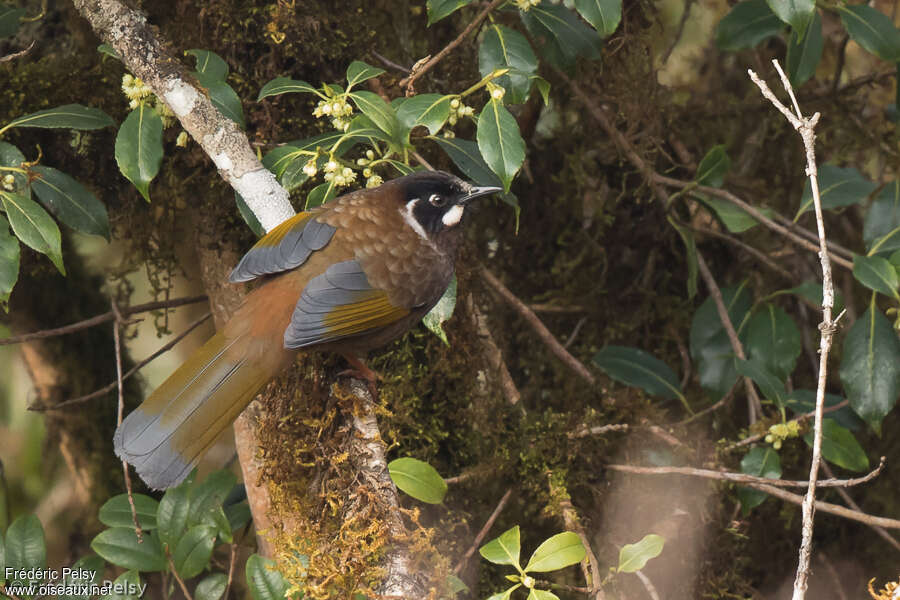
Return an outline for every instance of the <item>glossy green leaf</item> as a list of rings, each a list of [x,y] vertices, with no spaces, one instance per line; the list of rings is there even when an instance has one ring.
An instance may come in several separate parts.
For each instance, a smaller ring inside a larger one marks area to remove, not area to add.
[[[30,514],[19,517],[11,524],[6,532],[5,543],[5,554],[6,566],[17,570],[34,568],[41,569],[47,567],[46,545],[44,531],[41,523],[35,515]],[[28,582],[23,579],[17,579],[13,581]]]
[[[97,51],[105,56],[108,56],[114,59],[122,61],[120,57],[117,53],[112,46],[106,43],[98,44]]]
[[[442,340],[445,344],[449,346],[449,342],[445,332],[442,327],[443,323],[450,319],[453,314],[456,305],[457,297],[457,281],[454,274],[448,287],[442,296],[435,305],[425,316],[422,321],[425,326]]]
[[[621,20],[622,12],[622,0],[575,0],[575,7],[579,14],[597,30],[601,37],[605,38],[612,34],[617,28]]]
[[[443,479],[435,469],[427,463],[410,457],[404,457],[391,461],[388,465],[389,475],[399,489],[409,495],[423,502],[434,504],[442,502],[447,491],[447,486]]]
[[[167,490],[159,503],[157,514],[158,531],[161,542],[173,550],[176,543],[186,529],[191,506],[190,497],[190,489],[188,483],[183,483],[178,486]]]
[[[225,117],[233,121],[243,128],[246,128],[241,100],[237,94],[223,79],[219,79],[215,74],[211,75],[195,72],[193,74],[201,85],[207,89],[211,102]]]
[[[900,294],[898,294],[898,286],[900,282],[897,271],[887,259],[879,256],[869,256],[853,255],[853,274],[856,280],[870,289],[900,301]]]
[[[559,600],[558,596],[549,591],[537,589],[538,588],[531,588],[528,595],[527,600]]]
[[[101,600],[140,600],[141,596],[141,588],[142,584],[140,578],[139,572],[135,570],[128,570],[115,579],[114,583],[119,585],[124,593],[114,593],[101,597]]]
[[[521,584],[517,584],[502,592],[492,595],[486,600],[508,600],[513,592],[521,586]]]
[[[791,392],[785,403],[797,416],[813,412],[815,408],[816,391],[808,389],[796,389]],[[864,427],[865,424],[848,405],[839,409],[826,412],[826,417],[834,420],[840,425],[852,431],[856,431]],[[825,393],[825,409],[830,408],[844,401],[843,396]]]
[[[99,509],[99,521],[109,527],[133,527],[134,523],[129,499],[127,494],[120,494],[111,498]],[[139,524],[144,531],[157,528],[157,516],[159,504],[154,498],[141,494],[132,494],[134,505]]]
[[[900,249],[900,197],[900,180],[894,180],[886,185],[874,198],[865,216],[863,231],[863,238],[870,253],[886,252]]]
[[[244,221],[257,237],[261,237],[265,234],[265,230],[259,222],[256,216],[249,207],[241,196],[235,191],[235,200],[239,213]]]
[[[687,287],[688,298],[692,299],[696,295],[698,290],[697,285],[698,270],[697,251],[696,242],[693,231],[680,225],[671,217],[667,217],[668,222],[675,228],[682,240],[685,246],[686,254],[685,258],[688,269],[688,278],[686,283]]]
[[[469,4],[471,4],[472,0],[426,0],[426,6],[429,26],[434,23],[448,16],[460,8]]]
[[[818,167],[818,182],[823,210],[837,208],[862,203],[872,192],[877,187],[874,183],[868,180],[855,168],[842,168],[827,164]],[[800,206],[793,220],[797,221],[802,214],[813,209],[813,200],[810,182],[807,178],[805,185]]]
[[[478,185],[495,186],[501,186],[502,182],[498,176],[491,171],[478,149],[478,145],[472,141],[459,138],[447,138],[434,136],[429,138],[441,147],[465,176]]]
[[[285,77],[278,77],[266,83],[260,91],[257,101],[261,100],[267,97],[288,93],[312,93],[317,95],[321,94],[317,89],[305,81],[295,80]]]
[[[330,182],[325,182],[312,189],[307,196],[304,210],[308,210],[321,205],[337,196],[337,190],[335,185]]]
[[[617,346],[607,346],[596,353],[593,360],[595,364],[612,378],[627,385],[639,387],[650,394],[667,399],[684,399],[677,376],[668,365],[648,353],[636,348]]]
[[[115,157],[121,173],[134,185],[146,200],[150,202],[149,184],[159,171],[163,156],[163,143],[162,139],[163,127],[162,121],[158,114],[148,106],[141,104],[127,116],[118,132],[115,143]]]
[[[227,78],[229,71],[228,65],[220,56],[213,52],[202,49],[192,49],[186,51],[185,54],[194,56],[196,60],[196,65],[195,70],[200,73],[215,80],[223,81]]]
[[[857,414],[876,429],[880,428],[881,421],[894,407],[900,394],[900,340],[886,317],[871,305],[866,312],[856,320],[845,337],[840,368],[840,377],[851,406]]]
[[[534,39],[537,47],[547,60],[558,67],[567,69],[571,67],[579,56],[596,60],[600,55],[600,38],[595,30],[587,26],[570,10],[562,6],[545,2],[525,12],[520,12],[521,18]]]
[[[91,549],[110,563],[128,569],[146,572],[151,571],[161,571],[167,569],[167,562],[158,538],[154,535],[144,534],[140,543],[137,538],[133,527],[117,527],[103,531],[95,537],[91,543]]]
[[[246,579],[248,588],[254,600],[284,600],[289,584],[281,573],[275,567],[275,563],[270,559],[254,554],[248,558],[246,565]]]
[[[731,166],[731,161],[725,149],[725,145],[716,145],[708,151],[701,161],[697,171],[696,181],[699,184],[717,188],[722,186],[724,182],[724,178]]]
[[[747,323],[742,333],[745,351],[748,358],[757,361],[769,372],[775,375],[783,382],[793,372],[802,348],[800,331],[792,318],[782,309],[767,302],[756,311]]]
[[[658,556],[662,551],[666,540],[662,536],[655,534],[648,534],[639,541],[633,544],[627,544],[620,549],[617,572],[633,573],[642,569],[648,561]]]
[[[518,31],[499,25],[492,25],[486,29],[479,46],[478,57],[479,71],[483,78],[498,69],[506,68],[511,69],[509,73],[494,79],[493,82],[507,90],[502,100],[509,104],[520,104],[527,100],[531,86],[531,76],[536,73],[538,64],[536,56],[527,39]]]
[[[77,104],[69,104],[53,108],[43,110],[16,118],[0,130],[0,132],[15,127],[64,128],[83,130],[93,130],[115,125],[111,117],[101,110]]]
[[[716,28],[716,43],[721,50],[732,51],[755,47],[763,41],[778,34],[785,27],[779,18],[770,8],[765,0],[744,0],[734,5],[729,12],[718,24]]]
[[[400,124],[394,111],[379,95],[368,91],[356,91],[349,94],[350,98],[359,110],[375,124],[379,129],[385,133],[392,139],[396,140],[401,128]]]
[[[586,555],[585,549],[580,538],[576,533],[567,531],[555,535],[542,542],[532,555],[524,569],[527,572],[547,572],[556,570],[578,563],[584,559]]]
[[[20,25],[21,19],[26,14],[26,9],[17,7],[13,5],[4,4],[0,4],[0,39],[15,35]]]
[[[801,37],[796,30],[792,31],[789,39],[786,60],[786,67],[790,82],[796,87],[800,86],[813,76],[820,61],[824,46],[821,17],[814,11],[812,21],[807,29],[806,34]]]
[[[242,528],[249,522],[252,516],[247,502],[245,501],[235,504],[224,507],[226,517],[231,527],[232,532]]]
[[[61,251],[61,236],[58,226],[44,209],[34,201],[23,195],[6,192],[0,192],[0,198],[10,224],[17,238],[36,251],[46,254],[61,273],[65,274]]]
[[[785,293],[793,294],[804,298],[816,305],[821,307],[823,300],[822,283],[817,281],[806,281],[792,288],[778,292],[778,294]],[[842,295],[837,291],[835,291],[834,304],[833,310],[838,313],[843,309],[844,305]]]
[[[712,298],[707,298],[696,312],[692,320],[690,336],[690,353],[698,371],[701,386],[712,394],[713,398],[718,400],[730,389],[737,377],[734,354]],[[723,300],[728,311],[730,320],[736,330],[747,315],[751,305],[751,299],[745,285],[735,287],[727,287],[722,289]]]
[[[779,454],[770,446],[759,446],[751,449],[744,457],[741,462],[741,472],[748,475],[773,479],[780,479],[782,475],[781,463]],[[768,496],[765,492],[741,486],[737,490],[737,494],[741,503],[742,511],[745,516],[754,508],[763,502]]]
[[[372,66],[362,61],[356,60],[349,65],[346,73],[347,83],[348,81],[347,91],[360,83],[372,78],[377,77],[385,73],[384,69]]]
[[[484,160],[491,169],[501,180],[505,190],[509,191],[510,185],[515,175],[523,163],[525,156],[525,143],[521,136],[516,120],[503,105],[501,101],[491,99],[485,106],[479,116],[476,136],[479,149]]]
[[[881,12],[864,4],[857,5],[838,5],[837,9],[840,13],[841,19],[850,37],[867,51],[889,62],[898,62],[900,58],[900,32],[894,25],[890,17]]]
[[[767,0],[767,4],[774,14],[780,18],[783,22],[791,26],[792,30],[802,38],[806,37],[807,29],[815,14],[815,0]]]
[[[743,376],[751,379],[759,388],[767,399],[773,402],[781,408],[784,404],[784,399],[786,395],[784,384],[758,360],[743,360],[739,358],[735,360],[735,365],[738,373]]]
[[[520,530],[518,525],[501,534],[501,535],[485,544],[478,549],[481,556],[491,563],[504,565],[518,565],[520,556]]]
[[[214,573],[209,575],[199,582],[193,595],[195,600],[218,600],[223,596],[227,586],[227,576],[222,573]]]
[[[411,130],[417,126],[423,126],[427,128],[430,134],[435,135],[443,126],[450,115],[450,103],[455,96],[435,94],[420,94],[406,99],[397,111],[397,118],[406,129]]]
[[[108,239],[110,234],[107,210],[94,194],[70,176],[53,168],[38,165],[31,169],[41,176],[32,181],[32,189],[44,206],[62,222],[75,230],[90,234],[98,235]]]
[[[26,161],[25,157],[18,148],[6,142],[0,141],[0,166],[7,167],[23,168],[22,164]],[[16,192],[30,197],[28,176],[24,173],[4,170],[0,177],[4,177],[9,174],[13,176],[13,182],[11,190],[6,187],[2,188],[6,191]]]
[[[172,561],[176,570],[184,580],[198,575],[208,565],[213,549],[216,536],[216,528],[206,525],[196,525],[187,530],[184,536],[179,539],[172,554]]]
[[[192,486],[190,494],[190,510],[188,524],[199,524],[207,513],[212,513],[222,506],[223,502],[236,483],[236,475],[226,468],[210,473],[204,481]]]
[[[7,310],[7,302],[18,278],[20,262],[20,250],[18,240],[8,230],[9,225],[6,217],[0,216],[0,306]],[[3,502],[0,502],[0,510],[2,507]],[[0,532],[3,528],[0,522]]]
[[[726,200],[711,196],[701,196],[702,202],[710,207],[730,232],[735,233],[742,233],[757,225],[758,221],[752,216],[739,207]],[[773,214],[771,210],[767,208],[760,208],[760,212],[769,217]]]
[[[863,448],[849,430],[841,426],[831,418],[824,418],[823,422],[821,451],[824,458],[831,463],[846,469],[857,472],[863,472],[869,470],[869,460]],[[811,430],[804,435],[804,440],[808,446],[813,447],[813,431]]]

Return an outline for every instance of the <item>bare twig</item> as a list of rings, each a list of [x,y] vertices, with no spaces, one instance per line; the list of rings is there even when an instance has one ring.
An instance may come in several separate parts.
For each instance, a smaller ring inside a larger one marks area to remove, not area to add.
[[[602,598],[601,586],[602,582],[600,565],[593,550],[591,542],[578,514],[567,493],[555,493],[562,490],[555,489],[553,477],[548,477],[551,496],[560,498],[559,506],[566,528],[576,533],[579,537],[585,550],[586,556],[581,563],[583,574],[586,582],[595,598]]]
[[[376,51],[372,50],[372,54],[383,64],[386,66],[407,74],[410,74],[410,69],[391,60],[385,57]]]
[[[696,0],[685,0],[684,5],[683,12],[677,27],[676,33],[671,43],[662,56],[660,64],[664,66],[666,64],[675,48],[681,40],[692,6]]]
[[[695,232],[721,239],[740,248],[756,258],[765,266],[783,278],[792,282],[795,280],[795,276],[779,265],[767,255],[761,251],[737,238],[712,229],[683,224]]]
[[[227,576],[227,581],[225,591],[222,597],[222,600],[228,600],[229,593],[232,585],[234,572],[236,564],[237,552],[237,544],[233,542],[230,546],[229,566]]]
[[[897,550],[900,551],[900,542],[883,528],[878,526],[872,526],[873,529],[876,533]],[[844,500],[850,508],[862,512],[861,508],[853,499],[845,489],[837,488],[836,491]],[[829,478],[835,478],[833,473],[827,462],[823,461],[821,464],[823,470]]]
[[[173,347],[196,328],[210,318],[211,313],[207,313],[192,323],[182,332],[157,350],[152,354],[135,365],[127,372],[122,376],[122,380],[127,379],[133,375],[142,368]],[[117,386],[118,382],[113,382],[105,386],[88,394],[75,398],[69,399],[52,406],[29,406],[28,410],[40,412],[45,411],[52,411],[62,409],[88,401],[95,398],[100,397],[111,391]]]
[[[35,41],[33,40],[30,45],[26,48],[20,51],[11,53],[0,57],[0,63],[8,62],[24,56],[28,54],[33,49],[35,45]]]
[[[502,511],[511,496],[513,489],[509,488],[502,497],[466,552],[453,569],[452,574],[458,574],[469,560],[481,543]]]
[[[583,426],[575,431],[569,433],[568,436],[571,439],[586,437],[596,435],[602,435],[609,432],[627,432],[632,427],[628,424],[608,424],[608,425],[589,427]]]
[[[762,433],[753,435],[734,443],[726,447],[724,451],[731,451],[741,447],[749,445],[763,439],[769,432]],[[849,405],[849,400],[845,400],[828,407],[823,410],[823,414],[825,414],[839,410]],[[807,420],[815,417],[816,412],[815,410],[802,414],[795,419],[798,423],[802,423]]]
[[[660,600],[659,594],[649,578],[639,570],[634,573],[641,581],[652,600]]]
[[[413,66],[411,74],[399,82],[401,88],[406,88],[406,95],[409,96],[415,95],[414,84],[417,79],[432,68],[460,44],[471,33],[484,21],[491,12],[506,0],[493,0],[490,4],[485,7],[466,27],[458,36],[439,52],[424,63],[417,63]]]
[[[724,328],[735,355],[742,360],[746,360],[744,350],[731,321],[720,290],[705,261],[698,250],[697,259],[700,273],[709,290],[715,305],[721,322]],[[756,422],[758,416],[762,416],[762,405],[755,388],[749,377],[743,377],[748,398],[748,404],[750,423]]]
[[[62,327],[44,330],[0,339],[0,346],[21,343],[37,339],[42,339],[72,333],[117,319],[115,313],[111,310],[106,313]],[[171,308],[206,301],[207,296],[197,296],[170,300],[146,303],[118,310],[125,316],[161,309]]]
[[[486,267],[482,267],[481,271],[483,279],[530,324],[540,338],[551,350],[554,354],[581,377],[589,383],[594,384],[596,380],[593,374],[577,359],[566,350],[547,328],[539,318],[520,300],[492,273]]]
[[[124,408],[124,400],[120,333],[120,329],[124,319],[114,301],[111,308],[115,315],[114,330],[113,328],[114,337],[115,359],[116,364],[118,396],[117,413],[117,426],[121,426],[123,420]],[[131,481],[127,462],[122,460],[123,473],[129,504],[131,511],[136,537],[140,544],[142,541],[142,531],[138,518],[134,501]]]
[[[742,484],[760,483],[776,487],[808,487],[810,482],[803,480],[790,480],[774,479],[726,471],[719,471],[689,467],[644,467],[631,465],[609,464],[605,468],[616,471],[647,475],[683,475],[725,481]],[[815,482],[817,487],[826,487],[845,488],[859,485],[869,482],[880,474],[884,467],[886,459],[882,457],[877,467],[865,476],[848,479],[828,479]]]
[[[814,144],[815,140],[815,127],[821,117],[818,112],[808,119],[802,115],[791,85],[777,60],[772,61],[781,78],[782,84],[790,97],[794,110],[794,114],[777,99],[765,82],[751,70],[747,72],[761,92],[785,117],[801,136],[806,153],[807,163],[806,173],[810,180],[820,248],[819,253],[822,268],[823,294],[819,369],[816,396],[816,411],[814,423],[814,436],[808,489],[802,505],[802,534],[797,571],[793,591],[793,600],[804,600],[808,582],[816,504],[815,492],[821,454],[823,413],[827,378],[827,362],[836,326],[831,316],[834,303],[834,290],[818,185]]]
[[[193,598],[185,584],[183,580],[178,573],[176,569],[168,548],[166,548],[166,555],[169,565],[171,571],[176,580],[184,595],[186,600],[193,600]]]
[[[497,344],[487,323],[487,318],[469,295],[467,299],[472,319],[482,346],[484,354],[491,368],[491,372],[496,373],[497,383],[508,402],[512,405],[521,407],[521,395],[510,373],[502,352]]]

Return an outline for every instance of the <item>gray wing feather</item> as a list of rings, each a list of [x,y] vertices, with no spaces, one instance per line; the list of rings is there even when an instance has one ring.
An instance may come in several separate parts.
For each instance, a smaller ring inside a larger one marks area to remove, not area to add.
[[[276,246],[255,246],[248,251],[231,273],[229,280],[234,283],[249,281],[260,276],[284,271],[295,268],[303,264],[313,252],[321,249],[328,244],[337,228],[311,218],[306,221],[304,226],[288,232]]]

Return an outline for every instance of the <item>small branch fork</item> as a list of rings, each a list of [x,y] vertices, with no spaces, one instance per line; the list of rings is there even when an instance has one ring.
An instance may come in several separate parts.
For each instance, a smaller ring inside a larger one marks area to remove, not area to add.
[[[770,101],[775,108],[781,112],[801,136],[806,153],[807,161],[806,173],[809,178],[814,202],[819,244],[819,254],[823,275],[823,319],[821,325],[819,373],[816,394],[816,411],[814,421],[814,437],[808,489],[802,504],[802,533],[797,571],[793,589],[792,600],[804,600],[808,583],[811,555],[815,508],[815,492],[821,456],[823,411],[827,376],[827,361],[836,327],[836,320],[831,319],[834,302],[834,290],[817,177],[817,169],[814,146],[815,138],[815,127],[821,117],[818,112],[808,119],[802,115],[791,85],[777,60],[772,61],[792,102],[794,113],[781,103],[763,80],[753,70],[748,70],[749,77],[759,88],[764,97]]]

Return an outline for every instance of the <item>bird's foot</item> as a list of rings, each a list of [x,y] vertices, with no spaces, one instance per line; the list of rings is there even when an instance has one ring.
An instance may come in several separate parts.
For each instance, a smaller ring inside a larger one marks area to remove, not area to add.
[[[371,369],[360,359],[344,353],[344,357],[352,368],[338,372],[338,376],[346,376],[358,378],[366,381],[368,389],[374,400],[378,400],[377,383],[378,379],[380,379],[380,375]]]

